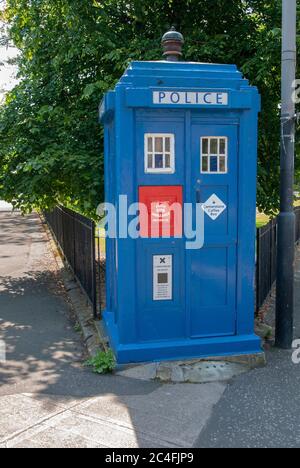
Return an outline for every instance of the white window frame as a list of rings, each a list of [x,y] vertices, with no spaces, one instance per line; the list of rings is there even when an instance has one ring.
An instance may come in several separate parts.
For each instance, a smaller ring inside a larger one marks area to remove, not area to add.
[[[203,136],[200,140],[200,173],[204,174],[223,175],[228,174],[228,152],[229,140],[228,136]],[[218,165],[218,171],[210,171],[210,158],[217,155]],[[218,139],[218,150],[217,154],[211,153],[210,150],[210,144],[211,140],[215,140]],[[219,144],[220,140],[225,140],[225,154],[220,153]],[[203,141],[208,139],[208,154],[203,154]],[[220,171],[220,157],[225,157],[225,171]],[[206,171],[203,170],[203,160],[204,156],[208,158],[208,170]]]
[[[144,137],[144,165],[146,174],[175,174],[175,134],[163,133],[146,133]],[[163,138],[163,157],[165,162],[165,155],[170,153],[170,168],[148,168],[148,158],[149,154],[151,154],[154,162],[155,160],[155,156],[158,152],[155,151],[155,140],[153,140],[154,144],[153,151],[148,151],[148,138]],[[165,139],[170,137],[170,152],[165,152]]]

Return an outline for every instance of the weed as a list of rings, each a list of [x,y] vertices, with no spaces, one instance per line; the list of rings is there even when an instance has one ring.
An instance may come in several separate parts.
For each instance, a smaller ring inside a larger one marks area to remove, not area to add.
[[[76,322],[75,326],[74,327],[74,331],[77,333],[81,333],[81,330],[82,332],[81,326],[79,322]]]
[[[85,365],[88,367],[92,368],[94,373],[99,374],[105,374],[112,373],[116,366],[116,362],[115,357],[111,349],[110,351],[104,352],[105,351],[100,351],[92,358],[86,361]]]

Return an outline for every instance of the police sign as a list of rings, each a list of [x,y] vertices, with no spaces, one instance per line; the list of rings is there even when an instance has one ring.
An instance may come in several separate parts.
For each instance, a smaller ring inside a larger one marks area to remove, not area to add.
[[[197,91],[153,91],[153,104],[166,105],[186,105],[188,106],[195,105],[195,106],[199,105],[212,106],[210,105],[219,106],[228,106],[228,93],[223,92]]]

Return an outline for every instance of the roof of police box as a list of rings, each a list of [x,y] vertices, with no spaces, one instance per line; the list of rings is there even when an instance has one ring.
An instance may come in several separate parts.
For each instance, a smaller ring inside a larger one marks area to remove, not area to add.
[[[199,79],[204,80],[207,87],[207,81],[215,82],[216,86],[218,81],[224,82],[229,80],[234,87],[239,85],[248,86],[248,81],[244,79],[242,74],[238,69],[236,65],[192,62],[146,61],[132,61],[118,83],[123,84],[128,84],[147,85],[168,84],[168,81],[173,81],[177,79],[179,84],[182,79],[190,81],[191,86],[193,81],[195,81],[194,85],[199,86]],[[163,83],[159,82],[163,79]]]

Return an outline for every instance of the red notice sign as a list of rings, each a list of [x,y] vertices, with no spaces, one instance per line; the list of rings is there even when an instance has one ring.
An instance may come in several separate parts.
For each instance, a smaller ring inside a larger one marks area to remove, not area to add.
[[[183,193],[182,186],[144,186],[139,188],[140,218],[140,227],[141,237],[145,238],[172,237],[182,237],[183,213]]]

